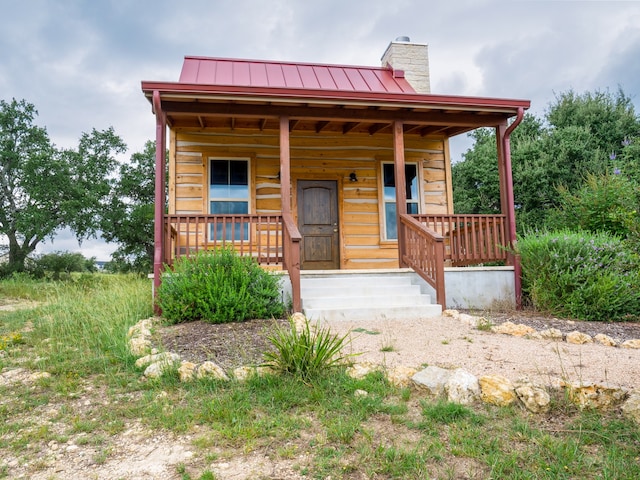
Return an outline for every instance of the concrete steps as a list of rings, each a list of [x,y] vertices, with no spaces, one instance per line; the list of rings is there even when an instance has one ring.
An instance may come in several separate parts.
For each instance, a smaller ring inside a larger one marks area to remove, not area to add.
[[[301,286],[302,308],[308,318],[316,320],[372,320],[402,318],[407,319],[416,319],[433,317],[441,314],[441,306],[432,303],[431,296],[422,292],[421,287],[415,280],[415,276],[410,273],[391,270],[387,272],[375,271],[371,272],[365,271],[301,271]]]

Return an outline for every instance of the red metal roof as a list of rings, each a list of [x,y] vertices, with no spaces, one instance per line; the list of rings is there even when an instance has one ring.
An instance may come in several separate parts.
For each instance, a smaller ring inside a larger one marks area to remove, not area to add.
[[[277,88],[353,92],[388,93],[402,93],[415,94],[416,92],[406,80],[402,71],[373,67],[317,64],[216,58],[185,56],[179,84],[232,86],[256,88]]]

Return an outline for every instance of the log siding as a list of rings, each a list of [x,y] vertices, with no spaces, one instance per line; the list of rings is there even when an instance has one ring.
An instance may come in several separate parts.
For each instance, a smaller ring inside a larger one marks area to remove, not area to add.
[[[310,179],[337,180],[338,190],[341,268],[398,268],[397,241],[384,241],[381,222],[382,194],[380,179],[382,162],[393,161],[393,140],[391,134],[379,133],[373,135],[358,133],[343,134],[327,131],[316,133],[293,131],[290,136],[292,211],[297,222],[296,181]],[[208,158],[250,159],[251,213],[260,215],[281,214],[279,146],[278,130],[228,129],[195,131],[176,129],[171,130],[171,164],[169,183],[169,214],[197,214],[208,213]],[[453,214],[447,140],[442,137],[423,137],[406,134],[405,139],[405,155],[407,163],[415,163],[419,166],[420,188],[420,212],[424,214]],[[356,173],[357,183],[350,180],[350,173]]]

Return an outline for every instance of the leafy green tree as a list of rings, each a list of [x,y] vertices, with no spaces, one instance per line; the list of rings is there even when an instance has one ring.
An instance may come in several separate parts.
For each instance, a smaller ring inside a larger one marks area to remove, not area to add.
[[[640,151],[638,139],[640,132],[640,121],[629,98],[621,90],[614,94],[607,92],[586,93],[579,95],[570,91],[558,96],[555,102],[550,105],[544,120],[528,115],[514,132],[511,139],[514,197],[519,230],[543,227],[548,223],[550,212],[560,204],[559,186],[571,193],[581,188],[588,174],[603,175],[621,169],[640,181]],[[474,145],[464,156],[464,160],[453,166],[454,205],[457,213],[495,213],[499,211],[499,182],[495,149],[495,133],[490,130],[473,131]]]
[[[55,252],[40,256],[36,261],[37,265],[47,272],[51,273],[54,280],[59,280],[63,274],[67,277],[73,272],[86,272],[95,270],[95,258],[91,259],[86,259],[81,253],[61,252]]]
[[[51,142],[45,129],[34,124],[37,113],[34,106],[24,100],[0,101],[0,232],[8,241],[8,263],[4,271],[23,271],[28,256],[44,238],[51,238],[58,229],[68,227],[75,232],[78,239],[88,238],[96,234],[98,228],[97,213],[103,209],[111,187],[110,177],[117,163],[114,155],[126,151],[125,145],[112,129],[82,134],[77,149],[57,150]]]
[[[145,144],[144,150],[133,154],[129,163],[120,165],[118,178],[114,185],[107,207],[103,212],[101,223],[102,237],[109,242],[116,242],[120,245],[113,255],[112,268],[117,271],[149,272],[152,266],[154,251],[155,149],[155,142],[149,141]]]

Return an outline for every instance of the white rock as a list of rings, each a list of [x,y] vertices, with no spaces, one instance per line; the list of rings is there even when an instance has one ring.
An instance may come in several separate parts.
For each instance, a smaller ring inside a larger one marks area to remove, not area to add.
[[[359,379],[363,378],[370,373],[380,370],[379,366],[370,362],[362,362],[360,363],[356,363],[351,366],[347,368],[346,373],[352,378]]]
[[[296,331],[300,332],[304,330],[306,327],[307,322],[308,324],[308,320],[304,314],[300,312],[295,312],[290,318],[294,325],[295,325]]]
[[[586,344],[593,343],[593,340],[591,336],[578,331],[574,331],[567,334],[566,339],[567,343],[576,344],[580,345],[581,344]]]
[[[200,365],[197,369],[196,373],[196,377],[200,379],[205,378],[211,378],[219,380],[228,380],[228,377],[222,368],[213,362],[207,361]]]
[[[622,407],[622,411],[625,416],[633,420],[640,425],[640,390],[635,390],[631,392],[628,398],[625,402]]]
[[[367,391],[360,389],[358,389],[354,391],[354,396],[357,397],[365,397],[369,395]]]
[[[164,362],[173,364],[180,361],[180,356],[172,352],[164,352],[162,353],[147,355],[138,359],[135,363],[137,368],[142,368],[156,362]]]
[[[623,342],[623,343],[619,346],[623,348],[634,349],[640,349],[640,339],[631,339],[633,340],[628,340]]]
[[[601,410],[608,410],[616,406],[625,400],[627,396],[627,390],[619,387],[605,384],[598,384],[590,382],[584,383],[574,383],[566,384],[570,399],[581,409],[589,408]]]
[[[550,340],[556,340],[560,341],[563,339],[563,335],[561,331],[559,329],[553,328],[548,328],[550,329],[545,329],[538,332],[537,332],[539,336],[543,339]]]
[[[144,355],[149,353],[151,349],[151,342],[148,338],[135,336],[129,339],[128,344],[131,354],[135,356],[139,356]]]
[[[412,380],[418,387],[427,391],[430,395],[437,396],[442,396],[445,392],[445,386],[452,374],[451,370],[446,369],[435,366],[429,366],[421,371],[416,373],[412,378]]]
[[[522,324],[515,324],[511,322],[505,322],[502,324],[491,327],[491,332],[521,337],[528,335],[534,334],[536,330],[526,325]]]
[[[393,385],[400,387],[405,387],[411,385],[411,378],[417,373],[417,369],[409,367],[402,366],[398,366],[387,372],[387,380]]]
[[[197,366],[195,363],[187,361],[182,361],[180,366],[178,370],[179,377],[181,382],[188,382],[193,380],[195,372]]]
[[[154,362],[147,366],[144,372],[144,376],[148,378],[158,378],[162,376],[165,372],[174,366],[175,364],[163,361],[158,362]]]
[[[610,346],[615,347],[617,346],[617,342],[611,337],[605,334],[598,334],[594,336],[594,340],[600,344],[604,345],[605,346]]]
[[[462,322],[462,323],[472,327],[475,328],[481,323],[487,321],[483,317],[479,317],[463,313],[462,313],[457,316],[458,320]]]
[[[528,381],[520,381],[515,383],[515,393],[522,402],[527,410],[533,413],[543,413],[548,412],[550,408],[551,398],[549,394],[545,388],[539,385],[534,384]]]
[[[466,405],[473,403],[479,399],[480,391],[478,380],[475,376],[461,368],[458,368],[453,371],[445,386],[445,391],[450,402]]]
[[[445,317],[450,317],[456,319],[460,315],[458,311],[453,309],[447,309],[442,312],[442,316]]]
[[[479,378],[478,381],[481,393],[481,399],[483,402],[499,406],[507,406],[516,401],[516,394],[512,382],[505,377],[500,375],[487,375]]]

